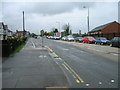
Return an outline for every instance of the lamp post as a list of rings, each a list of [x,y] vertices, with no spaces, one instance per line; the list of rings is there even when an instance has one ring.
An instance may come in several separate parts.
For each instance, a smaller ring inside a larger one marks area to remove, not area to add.
[[[88,8],[84,6],[83,8],[87,8],[88,10],[87,22],[88,26],[88,33],[89,31],[89,6]]]

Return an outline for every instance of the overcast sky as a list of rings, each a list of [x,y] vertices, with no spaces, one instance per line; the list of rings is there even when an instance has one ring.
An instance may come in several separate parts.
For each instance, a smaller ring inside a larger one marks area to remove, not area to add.
[[[62,26],[68,23],[70,24],[71,29],[73,33],[78,33],[80,29],[82,32],[83,33],[87,32],[87,21],[88,9],[89,7],[90,26],[90,30],[100,25],[102,25],[110,22],[117,21],[118,23],[118,2],[2,2],[2,6],[1,8],[1,3],[0,6],[0,12],[2,8],[2,15],[2,17],[0,13],[0,16],[3,18],[0,18],[0,22],[1,21],[8,25],[9,29],[13,31],[18,30],[22,30],[22,11],[26,12],[25,13],[25,29],[33,33],[39,34],[40,30],[43,29],[49,32],[50,31],[54,28],[54,27],[59,29],[60,26],[60,31],[64,31],[62,30]],[[87,8],[83,8],[84,5]]]

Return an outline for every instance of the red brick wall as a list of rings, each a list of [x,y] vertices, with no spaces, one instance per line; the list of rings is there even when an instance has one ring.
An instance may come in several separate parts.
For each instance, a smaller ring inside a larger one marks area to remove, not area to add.
[[[120,33],[120,24],[115,22],[112,23],[101,31],[101,33],[104,33],[102,34],[107,33]]]

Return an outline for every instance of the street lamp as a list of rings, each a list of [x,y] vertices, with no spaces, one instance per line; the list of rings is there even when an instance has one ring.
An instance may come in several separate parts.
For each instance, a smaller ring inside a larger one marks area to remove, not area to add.
[[[89,6],[88,8],[84,6],[83,7],[83,8],[87,8],[88,10],[87,22],[88,26],[88,33],[89,31]]]

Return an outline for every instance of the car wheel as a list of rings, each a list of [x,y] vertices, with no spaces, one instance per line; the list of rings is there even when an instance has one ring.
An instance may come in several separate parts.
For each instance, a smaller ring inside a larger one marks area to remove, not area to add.
[[[102,45],[105,43],[100,43]]]
[[[110,46],[111,47],[114,45],[111,43]]]

